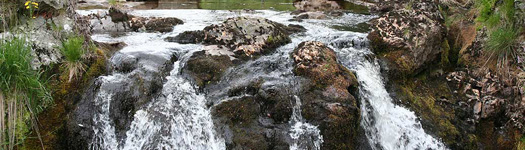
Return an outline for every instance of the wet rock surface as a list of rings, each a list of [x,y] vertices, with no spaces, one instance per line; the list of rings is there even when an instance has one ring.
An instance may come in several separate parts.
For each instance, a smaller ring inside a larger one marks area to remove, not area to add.
[[[290,140],[288,134],[289,126],[288,121],[291,115],[292,107],[290,101],[290,93],[279,88],[292,88],[290,87],[271,87],[264,86],[264,80],[255,80],[246,85],[240,86],[233,88],[228,92],[230,97],[235,97],[225,101],[213,107],[212,113],[216,126],[225,138],[227,149],[288,149],[290,145],[286,142]],[[241,96],[247,94],[250,96]]]
[[[323,148],[330,149],[353,149],[357,147],[358,132],[360,116],[360,110],[355,97],[358,84],[355,75],[347,69],[338,63],[334,51],[322,43],[318,42],[308,41],[300,44],[294,51],[292,55],[295,63],[293,71],[295,75],[304,77],[310,80],[309,84],[304,86],[304,93],[300,95],[303,102],[302,114],[305,118],[314,125],[318,125],[324,138]]]
[[[209,55],[204,51],[200,51],[195,53],[188,61],[186,66],[184,67],[186,72],[191,76],[192,76],[196,83],[199,87],[203,87],[208,84],[214,83],[220,80],[223,74],[229,67],[233,66],[233,63],[227,55]]]
[[[186,31],[174,37],[167,37],[165,40],[169,42],[174,42],[182,44],[184,44],[199,43],[203,41],[205,35],[203,31]]]
[[[444,51],[444,46],[443,42],[445,38],[446,29],[442,24],[443,18],[439,12],[437,4],[430,1],[415,2],[410,5],[405,3],[396,1],[391,4],[383,4],[392,8],[378,18],[372,20],[371,23],[373,30],[368,36],[370,41],[372,50],[386,61],[390,70],[389,73],[394,76],[405,75],[411,75],[416,74],[425,68],[425,64],[428,64],[436,60],[440,54]]]

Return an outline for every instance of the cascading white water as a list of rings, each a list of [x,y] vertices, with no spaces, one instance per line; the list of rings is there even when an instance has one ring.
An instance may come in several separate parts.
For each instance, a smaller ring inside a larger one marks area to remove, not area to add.
[[[109,116],[110,110],[110,103],[113,95],[110,92],[106,87],[108,85],[113,83],[110,82],[119,79],[114,76],[108,76],[106,77],[101,77],[102,83],[101,87],[99,92],[94,100],[95,106],[99,108],[98,110],[99,112],[93,118],[94,122],[93,131],[94,131],[93,142],[90,146],[90,149],[96,150],[115,149],[118,147],[113,143],[117,143],[116,139],[115,130],[114,126],[111,125],[111,120]]]
[[[386,90],[382,79],[380,75],[379,65],[375,62],[363,62],[362,65],[358,65],[355,69],[360,85],[360,96],[364,99],[368,99],[368,101],[362,99],[362,104],[361,108],[363,116],[363,123],[368,129],[367,137],[371,140],[372,144],[380,144],[385,149],[446,149],[440,141],[425,133],[414,112],[392,103],[392,99]]]
[[[358,48],[353,47],[360,44],[366,39],[366,34],[335,30],[330,27],[336,25],[347,26],[367,21],[375,16],[365,15],[347,14],[339,18],[324,20],[306,20],[302,22],[293,22],[288,20],[294,17],[287,12],[265,11],[257,11],[253,13],[244,13],[225,11],[193,10],[148,10],[144,11],[133,11],[131,14],[141,16],[176,17],[183,20],[185,24],[176,26],[174,32],[165,34],[155,33],[133,33],[124,37],[114,38],[106,34],[93,36],[95,40],[104,41],[125,41],[129,46],[124,51],[146,51],[157,52],[157,49],[181,49],[186,52],[178,52],[182,55],[181,60],[176,62],[162,89],[162,95],[136,112],[130,128],[126,133],[126,139],[116,139],[115,130],[109,117],[110,104],[112,93],[101,89],[95,101],[100,110],[94,118],[95,124],[95,136],[93,140],[92,149],[197,149],[225,149],[224,141],[220,135],[216,135],[209,110],[205,105],[206,99],[204,95],[197,94],[193,86],[180,75],[180,70],[193,51],[199,50],[200,45],[186,45],[164,42],[162,39],[168,36],[174,36],[184,31],[193,30],[202,30],[206,25],[216,24],[230,17],[243,16],[253,16],[262,17],[285,24],[299,24],[307,29],[307,33],[301,33],[292,36],[292,43],[280,47],[272,57],[282,57],[289,61],[289,54],[301,41],[319,41],[329,45],[337,53],[339,61],[346,67],[356,72],[360,85],[360,93],[362,116],[362,126],[366,131],[366,136],[374,149],[384,149],[388,150],[401,149],[446,149],[440,141],[425,133],[415,114],[407,109],[394,104],[385,87],[379,71],[379,66],[376,61],[366,59],[371,53],[366,47]],[[300,113],[301,102],[297,97],[295,99],[289,134],[292,140],[290,149],[321,149],[322,137],[317,127],[305,122]],[[105,84],[110,84],[119,78],[119,74],[103,77]],[[279,77],[282,72],[270,72],[278,74],[271,76]],[[94,11],[84,11],[84,15]],[[159,55],[165,55],[164,51]]]
[[[130,130],[126,133],[127,137],[122,149],[127,150],[150,149],[195,149],[218,150],[225,149],[224,141],[215,135],[212,119],[210,113],[205,104],[206,100],[204,95],[199,95],[189,81],[180,76],[181,67],[183,66],[182,61],[176,61],[174,68],[171,72],[167,82],[163,88],[162,94],[163,96],[157,99],[144,109],[136,112],[134,121],[132,122]],[[192,55],[188,53],[184,59]]]
[[[308,123],[304,122],[304,118],[302,117],[301,110],[301,106],[302,104],[300,98],[294,94],[294,100],[295,100],[293,108],[293,112],[290,120],[291,128],[289,134],[293,140],[290,146],[290,150],[301,150],[305,149],[314,150],[320,150],[323,139],[319,129],[315,126]]]
[[[361,101],[362,118],[361,125],[365,128],[367,137],[373,149],[384,149],[388,150],[407,149],[432,149],[437,150],[446,148],[440,141],[425,133],[415,113],[403,107],[395,105],[385,87],[377,60],[367,56],[374,55],[366,47],[358,49],[350,47],[348,48],[343,48],[337,51],[339,57],[343,65],[355,72],[359,82],[359,93]]]

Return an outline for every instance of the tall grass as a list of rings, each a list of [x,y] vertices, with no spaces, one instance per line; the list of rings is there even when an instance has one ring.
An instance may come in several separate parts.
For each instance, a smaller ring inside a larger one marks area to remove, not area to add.
[[[69,75],[69,83],[75,77],[81,76],[82,74],[85,70],[85,66],[82,61],[82,57],[85,53],[84,49],[83,51],[84,38],[80,36],[74,36],[62,42],[62,47],[61,45],[60,49],[65,58],[65,61],[63,62],[63,66],[68,73]]]
[[[19,131],[27,131],[26,121],[30,120],[29,124],[36,129],[36,124],[35,115],[43,110],[43,108],[52,102],[49,91],[40,78],[41,73],[31,68],[31,48],[23,38],[13,38],[6,41],[0,41],[0,101],[3,107],[0,107],[1,118],[0,127],[1,133],[0,140],[2,143],[0,149],[13,149],[16,143],[18,143],[24,138],[24,134]]]
[[[516,47],[518,36],[518,30],[514,28],[510,27],[500,27],[490,32],[490,34],[485,44],[485,51],[487,51],[491,56],[489,57],[496,57],[493,59],[497,59],[498,63],[497,64],[499,68],[506,68],[506,67],[511,60],[508,59],[514,59],[516,55]]]
[[[483,25],[487,27],[487,31],[488,37],[484,48],[485,54],[488,58],[487,62],[493,59],[498,69],[509,69],[509,65],[516,57],[516,52],[519,34],[521,31],[521,27],[516,24],[514,0],[501,0],[501,3],[496,0],[481,0],[476,3],[476,5],[480,15],[475,19]]]

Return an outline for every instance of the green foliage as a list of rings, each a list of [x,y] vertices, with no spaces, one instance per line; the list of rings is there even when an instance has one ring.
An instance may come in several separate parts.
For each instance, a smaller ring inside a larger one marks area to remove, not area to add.
[[[479,11],[479,16],[475,19],[483,25],[487,27],[488,38],[485,44],[484,50],[490,59],[498,60],[496,65],[500,68],[507,68],[510,61],[515,58],[515,46],[518,41],[519,32],[522,31],[516,23],[515,13],[514,0],[480,0],[476,5]],[[481,29],[481,26],[477,27]]]
[[[44,82],[40,80],[40,73],[32,68],[31,65],[32,58],[31,55],[31,47],[27,44],[25,40],[20,38],[16,38],[0,43],[0,88],[4,93],[7,97],[14,96],[9,94],[15,92],[25,93],[22,98],[25,99],[25,98],[29,99],[33,107],[32,110],[42,110],[42,104],[46,104],[51,102],[51,98],[49,92],[44,85]],[[16,96],[22,96],[21,94]]]
[[[495,5],[496,1],[497,0],[478,0],[480,1],[476,1],[476,7],[477,7],[479,12],[479,16],[475,19],[478,21],[483,22],[487,20],[493,13],[493,9]]]
[[[500,27],[491,32],[489,36],[485,46],[485,50],[490,51],[488,52],[493,53],[498,56],[510,56],[513,52],[514,51],[513,47],[517,42],[518,32],[516,29],[509,27]]]
[[[483,23],[483,25],[485,25],[490,29],[500,26],[514,26],[515,20],[516,20],[514,16],[515,12],[514,4],[514,0],[503,0],[503,1],[499,6],[497,5],[495,0],[481,0],[476,4],[478,8],[479,12],[479,14],[477,18],[476,19],[477,21]]]
[[[514,0],[503,0],[503,2],[502,6],[499,7],[500,10],[499,11],[503,14],[505,19],[504,19],[506,23],[509,23],[509,25],[512,25],[515,21],[516,20],[514,16],[516,10],[514,6]]]
[[[0,122],[1,131],[0,142],[5,143],[0,146],[0,149],[11,149],[25,139],[25,135],[29,132],[29,126],[34,125],[34,116],[41,111],[52,102],[49,90],[46,88],[45,83],[40,78],[42,74],[31,67],[31,63],[32,59],[31,54],[31,48],[23,38],[13,38],[6,41],[0,41],[0,102],[3,107],[0,107],[0,112],[5,112],[0,115],[6,121]]]
[[[85,53],[83,49],[84,38],[79,36],[74,36],[76,37],[72,37],[62,42],[62,47],[61,45],[60,49],[66,60],[66,61],[71,62],[79,62],[83,54]]]
[[[489,28],[493,28],[499,25],[501,20],[501,16],[500,14],[496,12],[497,13],[493,13],[495,14],[490,16],[489,17],[486,21],[485,19],[485,25]]]
[[[80,36],[74,36],[62,42],[62,47],[61,45],[60,49],[65,58],[65,61],[62,66],[69,75],[69,83],[75,77],[81,76],[85,70],[85,66],[82,61],[82,57],[85,53],[84,49],[83,48],[84,42],[84,38]]]

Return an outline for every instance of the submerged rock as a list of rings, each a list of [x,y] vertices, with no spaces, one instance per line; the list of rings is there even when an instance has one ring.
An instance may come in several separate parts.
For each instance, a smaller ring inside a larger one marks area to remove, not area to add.
[[[204,39],[204,35],[205,36],[203,31],[186,31],[174,37],[169,37],[165,39],[166,41],[170,42],[174,42],[182,44],[199,43]]]
[[[324,138],[323,149],[355,149],[358,145],[357,140],[360,117],[360,111],[355,97],[358,84],[355,75],[343,66],[337,62],[335,52],[322,43],[318,42],[308,41],[300,44],[294,51],[292,55],[295,63],[293,71],[295,75],[304,77],[311,80],[310,85],[304,85],[305,92],[300,95],[303,105],[302,111],[305,118],[314,125],[318,125]]]
[[[433,2],[415,2],[405,7],[396,6],[401,4],[391,4],[392,7],[399,8],[384,14],[378,18],[371,20],[373,30],[368,36],[372,50],[386,61],[390,70],[390,74],[399,75],[410,75],[415,74],[425,68],[424,64],[427,64],[435,61],[445,48],[442,43],[445,39],[446,30],[443,24],[444,20],[440,13],[437,5]]]
[[[144,17],[134,17],[136,18],[132,18],[130,22],[132,30],[137,32],[137,31],[158,32],[164,33],[173,31],[174,26],[181,24],[183,24],[183,21],[177,18],[162,18],[150,17],[148,18]]]

